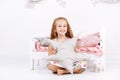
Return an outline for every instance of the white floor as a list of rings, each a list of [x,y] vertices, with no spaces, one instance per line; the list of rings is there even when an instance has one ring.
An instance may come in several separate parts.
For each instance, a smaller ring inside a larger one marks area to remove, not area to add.
[[[38,67],[37,69],[33,71],[32,69],[31,71],[30,64],[25,64],[28,62],[21,63],[20,61],[16,62],[18,61],[13,61],[13,64],[12,61],[3,61],[5,62],[1,62],[0,67],[0,80],[120,80],[120,63],[116,62],[106,63],[106,71],[101,73],[90,72],[86,71],[84,73],[80,74],[70,74],[59,76],[56,75],[51,73],[48,69],[44,68],[39,69]]]

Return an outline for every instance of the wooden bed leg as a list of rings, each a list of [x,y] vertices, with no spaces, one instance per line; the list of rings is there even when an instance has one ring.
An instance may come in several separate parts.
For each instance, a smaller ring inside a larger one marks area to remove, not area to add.
[[[32,70],[34,70],[34,59],[32,59]]]

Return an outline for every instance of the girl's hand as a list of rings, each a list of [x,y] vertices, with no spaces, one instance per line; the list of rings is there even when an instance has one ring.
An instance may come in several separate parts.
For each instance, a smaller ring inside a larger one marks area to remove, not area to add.
[[[51,52],[51,54],[56,54],[57,53],[57,49],[52,49]]]
[[[50,54],[47,55],[52,55],[57,53],[57,49],[55,49],[51,46],[53,45],[49,45],[48,49],[48,53]]]
[[[53,55],[57,53],[57,49],[52,49],[49,53],[48,55]]]
[[[75,52],[77,52],[78,54],[79,50],[78,46],[74,46],[76,47],[74,48]]]

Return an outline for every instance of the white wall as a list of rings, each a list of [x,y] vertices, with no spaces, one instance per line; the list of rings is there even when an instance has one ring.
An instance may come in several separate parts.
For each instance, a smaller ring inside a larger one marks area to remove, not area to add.
[[[41,3],[37,4],[35,8],[26,8],[26,6],[27,0],[1,0],[0,5],[0,58],[1,62],[10,61],[8,62],[14,63],[21,60],[23,63],[28,63],[31,49],[30,48],[32,38],[38,36],[49,36],[50,31],[52,23],[54,19],[55,18],[59,16],[63,16],[67,18],[69,22],[72,27],[74,34],[76,35],[80,32],[94,31],[98,31],[102,28],[100,27],[105,27],[106,31],[106,59],[109,63],[112,60],[117,61],[119,58],[120,38],[119,33],[120,35],[119,29],[118,29],[120,25],[120,4],[102,4],[100,3],[95,6],[92,4],[91,0],[65,0],[67,3],[65,8],[64,8],[57,3],[56,0],[43,0]]]

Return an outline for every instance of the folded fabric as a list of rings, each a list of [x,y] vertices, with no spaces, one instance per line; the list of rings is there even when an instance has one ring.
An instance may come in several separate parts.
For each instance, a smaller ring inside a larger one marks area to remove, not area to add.
[[[48,51],[48,47],[45,47],[41,45],[41,42],[37,41],[35,43],[35,49],[32,51],[39,52],[47,52]]]
[[[81,37],[79,36],[77,40],[77,44],[76,45],[81,48],[82,47],[93,47],[99,44],[101,40],[98,36],[87,36]]]
[[[103,55],[103,51],[101,47],[99,46],[101,45],[97,45],[93,47],[87,47],[79,48],[78,51],[79,52],[91,53],[96,55],[99,56]]]

